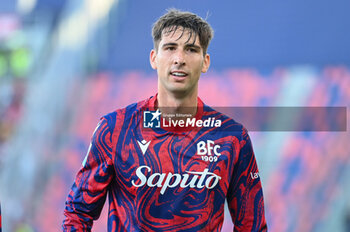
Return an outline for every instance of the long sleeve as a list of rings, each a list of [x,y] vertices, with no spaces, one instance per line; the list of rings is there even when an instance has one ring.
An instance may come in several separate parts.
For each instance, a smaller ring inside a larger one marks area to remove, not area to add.
[[[62,227],[63,231],[91,231],[93,221],[99,218],[102,209],[105,201],[108,187],[114,175],[114,169],[112,159],[112,155],[114,151],[112,140],[113,129],[109,128],[107,120],[104,117],[100,122],[95,131],[86,157],[76,177],[75,181],[67,198],[64,212],[65,218]]]
[[[236,162],[234,166],[233,174],[231,179],[227,197],[229,207],[233,223],[234,223],[234,232],[245,232],[252,231],[256,232],[267,231],[267,227],[264,212],[264,204],[262,188],[259,173],[251,142],[247,130],[243,129],[242,138],[240,142],[240,151]]]

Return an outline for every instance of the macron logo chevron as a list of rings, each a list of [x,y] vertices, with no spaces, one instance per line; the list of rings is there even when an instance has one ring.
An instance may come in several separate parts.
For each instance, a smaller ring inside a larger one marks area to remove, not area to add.
[[[141,150],[144,155],[151,141],[147,142],[146,140],[142,140],[141,142],[139,141],[137,141]]]

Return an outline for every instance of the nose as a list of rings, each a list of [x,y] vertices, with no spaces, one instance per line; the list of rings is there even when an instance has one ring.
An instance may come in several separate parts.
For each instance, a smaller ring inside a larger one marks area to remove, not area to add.
[[[185,59],[184,56],[183,51],[178,50],[174,55],[174,64],[179,65],[185,65],[186,61],[185,63]]]

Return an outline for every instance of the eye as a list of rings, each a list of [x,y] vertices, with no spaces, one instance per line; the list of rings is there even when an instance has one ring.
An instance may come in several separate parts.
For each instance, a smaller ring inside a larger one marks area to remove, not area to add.
[[[192,53],[197,53],[198,52],[196,48],[195,48],[189,47],[191,48],[186,49]]]
[[[166,47],[165,50],[167,50],[171,51],[175,50],[175,47],[169,46],[171,47]]]

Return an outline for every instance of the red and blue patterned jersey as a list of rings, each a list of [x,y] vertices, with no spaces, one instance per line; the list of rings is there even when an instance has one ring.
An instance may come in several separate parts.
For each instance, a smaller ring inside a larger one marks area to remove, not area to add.
[[[91,231],[93,220],[98,219],[107,195],[109,200],[108,231],[216,231],[221,231],[224,218],[224,204],[227,199],[235,231],[267,231],[264,210],[263,192],[257,166],[250,139],[246,129],[239,123],[207,106],[198,97],[198,104],[196,118],[205,121],[213,119],[221,121],[220,126],[198,127],[182,131],[178,126],[145,128],[145,112],[155,109],[157,96],[148,99],[117,110],[103,117],[94,132],[88,153],[78,174],[67,199],[64,214],[63,231]]]

